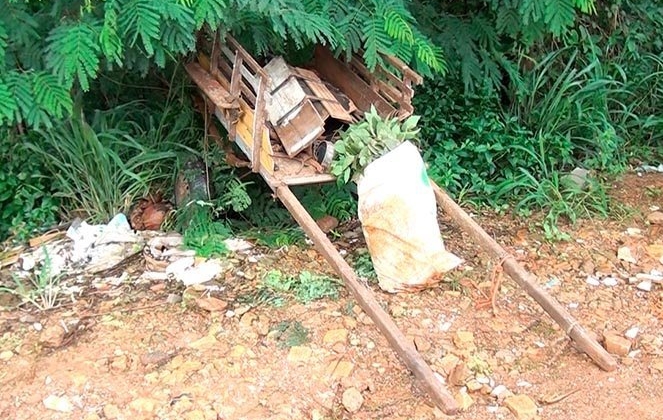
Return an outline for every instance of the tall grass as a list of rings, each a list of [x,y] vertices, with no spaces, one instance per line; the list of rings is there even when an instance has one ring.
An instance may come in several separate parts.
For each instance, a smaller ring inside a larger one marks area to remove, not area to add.
[[[187,143],[200,139],[199,131],[194,123],[192,111],[169,99],[161,108],[148,108],[143,102],[135,101],[104,111],[96,111],[88,118],[80,111],[75,113],[69,121],[64,122],[49,130],[37,130],[37,139],[28,143],[26,147],[41,157],[50,173],[66,213],[85,217],[92,223],[107,221],[119,212],[127,211],[136,199],[146,195],[151,188],[161,186],[168,192],[177,168],[178,152],[187,149]]]

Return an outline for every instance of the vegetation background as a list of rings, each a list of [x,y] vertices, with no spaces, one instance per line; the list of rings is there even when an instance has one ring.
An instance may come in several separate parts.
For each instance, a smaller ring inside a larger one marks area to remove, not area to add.
[[[422,146],[432,177],[465,204],[486,205],[525,214],[542,211],[542,227],[550,239],[565,238],[559,221],[612,213],[604,181],[636,164],[660,162],[663,131],[663,6],[659,1],[631,0],[151,0],[0,0],[0,181],[0,240],[21,241],[45,228],[78,215],[102,223],[152,191],[172,191],[175,171],[190,154],[199,154],[210,164],[219,195],[208,207],[217,220],[211,229],[219,236],[239,230],[270,245],[283,245],[303,238],[284,209],[268,199],[259,180],[241,179],[223,163],[223,152],[203,143],[202,123],[191,108],[190,85],[180,66],[194,50],[196,32],[207,26],[231,32],[255,55],[280,53],[295,61],[305,58],[315,43],[326,43],[342,55],[362,50],[369,66],[377,64],[379,50],[399,56],[427,78],[415,97]],[[328,186],[302,189],[297,192],[313,215],[329,214],[345,220],[354,214],[355,202],[349,187]],[[580,189],[563,176],[576,166],[594,170],[588,189]]]

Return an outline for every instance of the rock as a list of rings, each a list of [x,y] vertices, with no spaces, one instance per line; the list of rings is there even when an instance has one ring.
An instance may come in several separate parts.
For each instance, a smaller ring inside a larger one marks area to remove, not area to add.
[[[474,336],[472,332],[459,330],[455,334],[453,338],[454,344],[460,349],[473,349],[476,347],[474,343]]]
[[[44,406],[48,409],[53,411],[64,412],[62,413],[68,412],[72,412],[75,407],[67,397],[60,397],[53,395],[51,395],[46,398],[43,401]]]
[[[97,413],[93,412],[86,414],[86,416],[82,419],[85,420],[101,420],[101,418]]]
[[[650,292],[652,288],[652,282],[649,280],[645,280],[639,283],[638,283],[636,287],[640,290],[648,292]]]
[[[334,329],[326,332],[322,341],[327,344],[333,344],[339,342],[345,343],[347,341],[348,333],[348,329]]]
[[[472,406],[474,402],[471,396],[466,392],[461,391],[457,395],[456,393],[455,399],[458,405],[460,410],[464,411],[468,409],[471,405]]]
[[[467,365],[463,362],[459,362],[452,370],[448,377],[449,383],[455,386],[460,386],[465,385],[468,379],[472,374]]]
[[[342,403],[345,408],[351,413],[356,413],[360,409],[363,404],[364,400],[362,395],[360,391],[353,387],[345,390],[342,396]]]
[[[327,374],[331,380],[339,380],[348,377],[351,373],[355,365],[349,361],[341,360],[337,362],[335,360],[329,364],[326,370]]]
[[[184,416],[184,420],[205,420],[206,418],[205,413],[201,410],[193,410],[189,412]]]
[[[295,346],[291,347],[287,357],[288,362],[292,363],[296,363],[305,362],[309,360],[312,354],[312,348],[305,346]]]
[[[176,304],[181,302],[182,300],[182,296],[179,294],[173,293],[169,293],[166,299],[166,303],[171,304]]]
[[[498,385],[494,387],[490,393],[490,395],[496,398],[501,399],[499,398],[504,398],[507,396],[509,396],[510,392],[505,385]]]
[[[105,418],[108,419],[116,419],[120,417],[121,413],[119,409],[116,405],[112,404],[106,404],[103,408],[103,413]]]
[[[159,366],[165,363],[173,357],[171,355],[163,351],[152,351],[154,352],[145,353],[140,356],[140,362],[144,365],[155,365]]]
[[[663,224],[663,212],[659,211],[654,211],[647,216],[647,220],[650,224],[654,224],[658,225]]]
[[[516,395],[506,398],[504,402],[506,406],[514,415],[517,419],[522,420],[532,419],[536,418],[538,408],[536,404],[533,399],[528,396],[524,394],[519,394],[521,395]]]
[[[218,345],[218,341],[215,336],[211,335],[207,335],[197,340],[192,342],[188,346],[193,349],[200,350],[208,350],[213,348]]]
[[[576,188],[582,190],[587,186],[588,182],[589,172],[587,169],[576,167],[570,173],[563,175],[560,179],[564,184],[564,185],[572,188]]]
[[[419,352],[423,352],[424,353],[428,351],[432,346],[430,342],[423,337],[419,336],[415,336],[414,338],[414,342],[415,346]]]
[[[657,260],[663,257],[663,244],[651,244],[646,247],[647,254],[651,257]]]
[[[211,297],[207,297],[205,298],[200,298],[196,299],[196,303],[200,308],[209,312],[219,312],[223,311],[228,307],[228,303],[224,301],[217,298]]]
[[[600,281],[596,277],[592,275],[588,275],[586,279],[586,283],[593,286],[598,286],[600,285]]]
[[[324,233],[328,233],[333,230],[339,225],[339,221],[338,219],[334,217],[329,215],[326,215],[321,218],[316,221],[316,222],[319,227]]]
[[[617,256],[618,259],[624,261],[634,264],[638,262],[632,254],[630,248],[623,246],[618,249]]]
[[[481,390],[483,386],[483,384],[479,382],[479,381],[475,379],[470,379],[466,384],[466,386],[469,392],[475,392]]]
[[[446,355],[440,360],[439,365],[442,369],[447,375],[451,373],[455,366],[460,363],[460,361],[459,357],[453,354],[450,353]]]
[[[605,277],[602,281],[603,285],[607,286],[608,287],[613,287],[617,285],[619,283],[617,279],[613,277]]]
[[[40,334],[39,339],[39,343],[44,347],[53,348],[57,348],[61,346],[65,336],[65,332],[63,328],[59,325],[51,325],[43,330]]]
[[[153,413],[156,409],[159,403],[160,402],[154,399],[141,397],[134,400],[129,403],[129,407],[134,411],[141,413]]]
[[[635,326],[630,328],[624,333],[624,335],[625,337],[632,340],[636,338],[640,330],[639,327]]]
[[[7,361],[11,359],[14,355],[13,351],[7,350],[5,351],[0,352],[0,361]]]
[[[629,353],[631,346],[630,340],[615,334],[609,333],[604,336],[604,342],[606,350],[610,353],[620,356],[625,356]]]

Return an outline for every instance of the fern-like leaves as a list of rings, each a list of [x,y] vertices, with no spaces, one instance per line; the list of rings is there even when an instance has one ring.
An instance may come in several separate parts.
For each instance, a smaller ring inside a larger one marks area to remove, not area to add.
[[[68,87],[72,86],[75,76],[84,92],[89,89],[89,80],[95,78],[99,69],[99,62],[100,47],[97,41],[99,31],[91,23],[80,21],[79,22],[65,23],[55,27],[48,36],[47,41],[48,45],[46,49],[46,64],[58,77],[61,83]]]

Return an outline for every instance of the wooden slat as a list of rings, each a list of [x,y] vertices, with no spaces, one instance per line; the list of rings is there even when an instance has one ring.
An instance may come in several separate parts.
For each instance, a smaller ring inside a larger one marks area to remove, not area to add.
[[[389,55],[382,55],[383,59],[401,71],[404,77],[406,77],[413,81],[417,85],[423,84],[423,78],[417,73],[413,70],[405,63],[397,57]]]
[[[224,72],[217,72],[216,77],[217,81],[228,90],[230,90],[230,80],[233,68],[224,61],[219,61],[218,65]],[[251,106],[255,106],[255,94],[243,83],[240,84],[240,89],[246,100]],[[211,73],[210,60],[205,54],[199,53],[198,56],[198,60],[202,68]]]
[[[193,62],[186,65],[186,70],[195,83],[201,88],[214,104],[217,108],[222,109],[234,108],[238,107],[228,91],[197,63]]]
[[[304,79],[303,79],[312,92],[314,97],[320,101],[331,117],[349,123],[353,121],[352,117],[341,105],[333,94],[321,80],[317,76],[314,72],[304,69],[298,68],[297,71]]]
[[[287,186],[271,184],[275,193],[313,242],[316,248],[325,258],[343,280],[345,284],[366,314],[370,317],[395,351],[431,398],[435,404],[447,414],[455,414],[458,410],[458,405],[456,401],[415,348],[413,342],[405,337],[393,320],[380,305],[373,294],[358,279],[355,273],[326,236]]]
[[[257,93],[260,77],[252,74],[250,69],[243,65],[239,68],[242,75],[246,80],[254,89]],[[226,46],[222,44],[221,50],[230,62],[235,62],[235,57],[237,55]],[[247,55],[240,52],[238,52],[244,64],[246,59]]]
[[[252,162],[252,172],[260,172],[261,158],[261,152],[263,143],[262,139],[266,138],[266,142],[270,144],[268,132],[265,128],[266,106],[265,98],[268,79],[260,77],[256,97],[256,104],[255,113],[253,121],[253,126],[252,135],[253,139]]]
[[[315,63],[316,69],[321,76],[344,92],[355,104],[357,108],[363,111],[368,111],[373,104],[380,115],[385,116],[394,114],[396,109],[377,93],[371,90],[367,84],[345,64],[336,59],[328,48],[321,46],[317,46],[315,50]]]
[[[240,94],[241,78],[240,69],[242,65],[242,58],[238,53],[235,57],[235,61],[233,65],[230,86],[230,93],[233,97],[238,98]],[[232,139],[236,137],[236,124],[230,124],[228,132],[230,138]]]
[[[275,91],[271,91],[271,101],[268,107],[269,120],[274,125],[280,125],[283,120],[287,120],[290,113],[298,107],[306,98],[306,93],[295,78],[290,78],[288,81],[278,87]]]
[[[268,75],[264,70],[246,50],[232,37],[228,36],[226,40],[229,45],[234,49],[241,53],[243,59],[251,69],[257,76],[262,78],[269,79]]]

